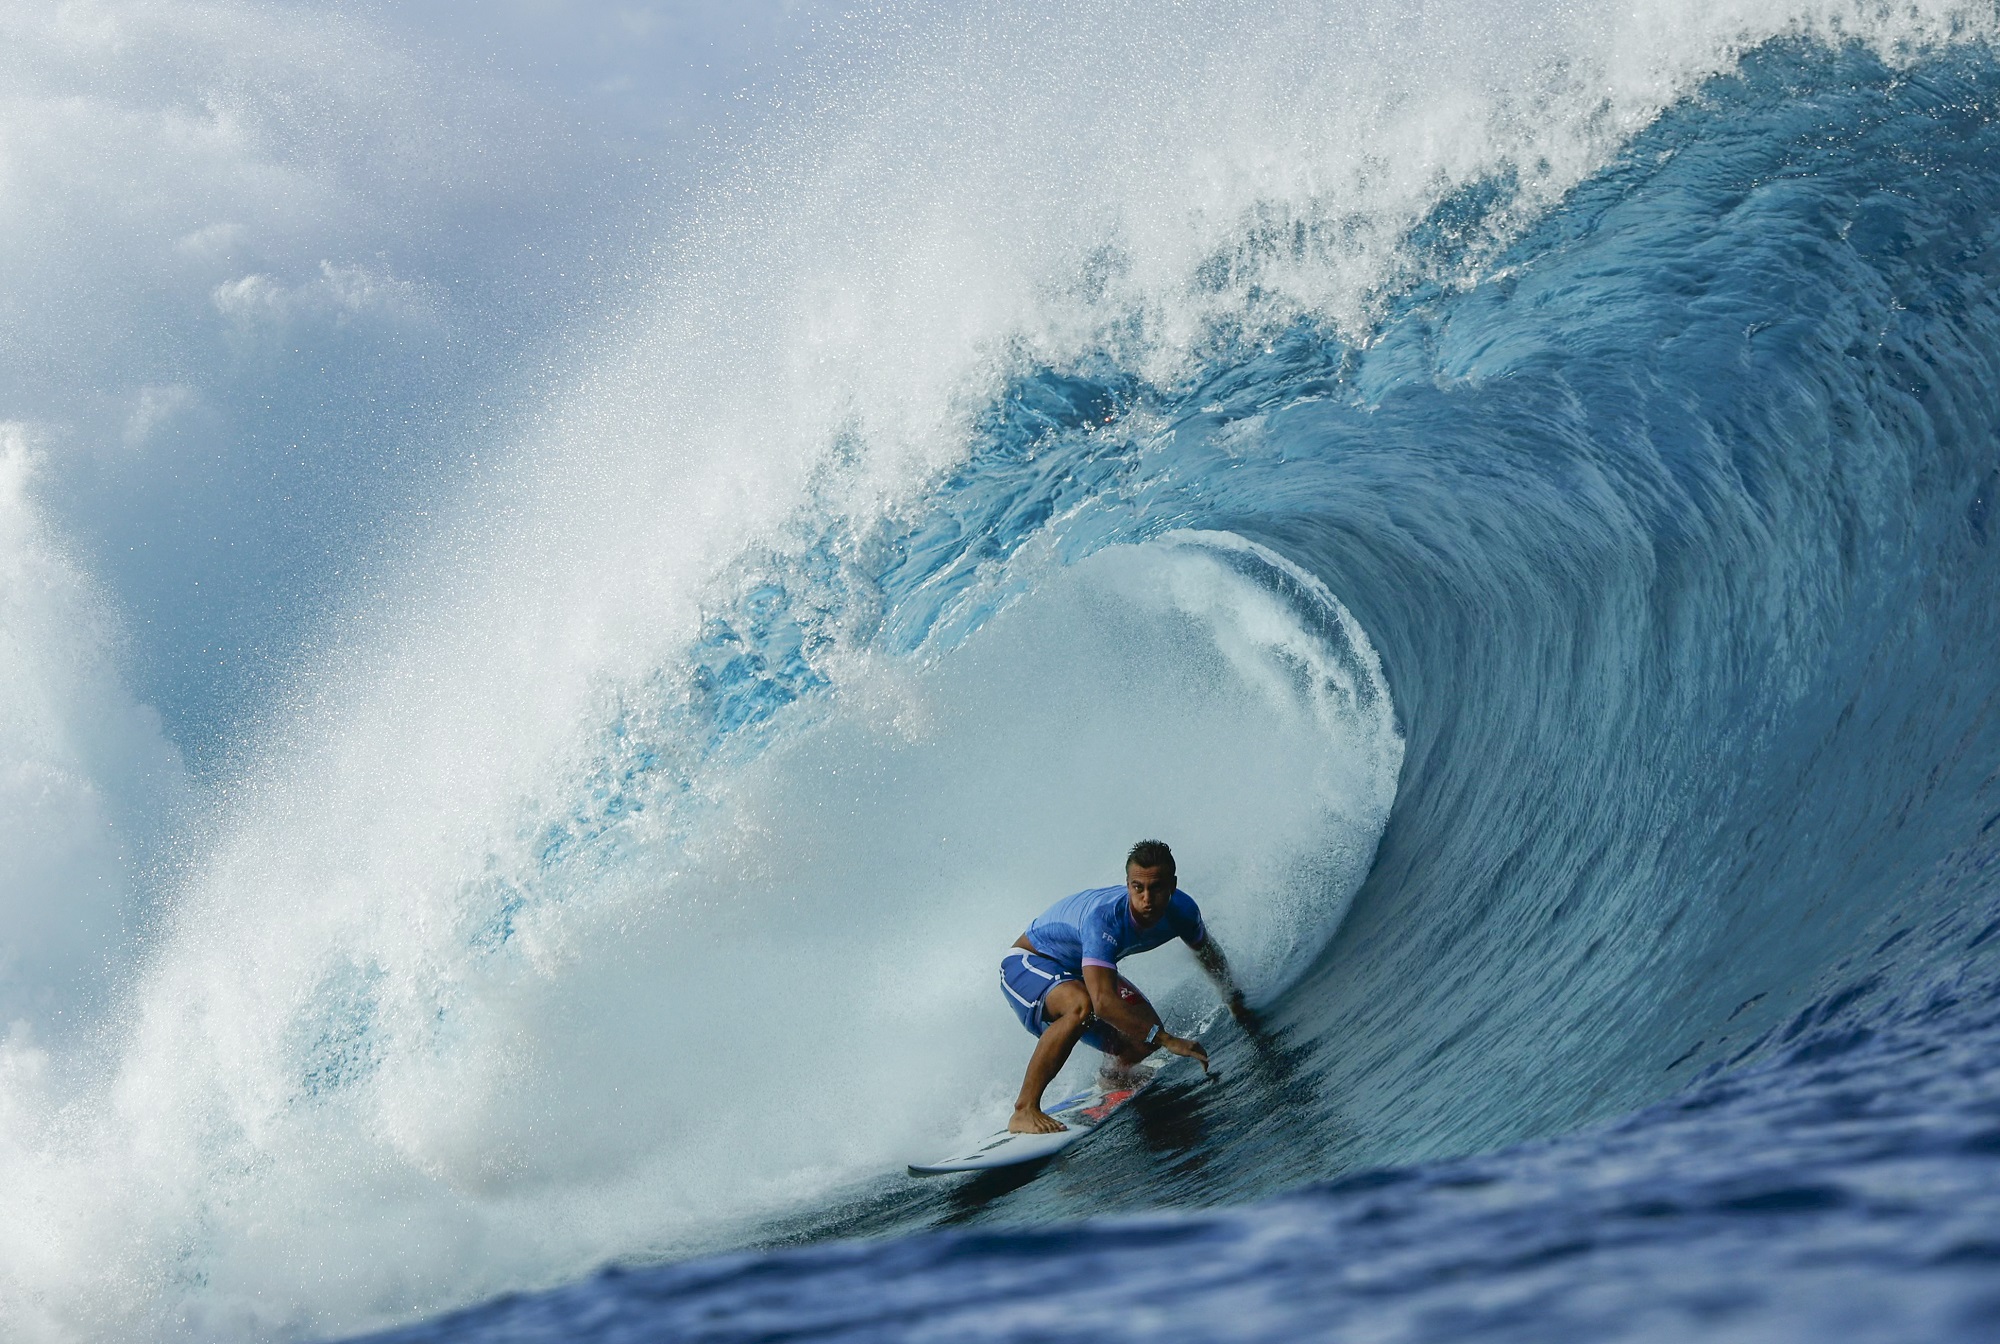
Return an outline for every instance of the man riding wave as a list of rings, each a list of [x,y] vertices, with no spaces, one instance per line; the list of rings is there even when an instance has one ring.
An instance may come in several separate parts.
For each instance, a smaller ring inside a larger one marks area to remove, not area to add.
[[[1128,852],[1125,886],[1088,889],[1057,902],[1031,923],[1000,963],[1002,983],[1010,1005],[1029,1032],[1039,1037],[1008,1126],[1013,1133],[1051,1133],[1067,1128],[1041,1109],[1042,1094],[1066,1062],[1078,1041],[1085,1041],[1128,1070],[1157,1048],[1207,1064],[1207,1054],[1199,1042],[1167,1032],[1151,1002],[1116,971],[1119,959],[1182,938],[1223,994],[1233,1015],[1248,1026],[1252,1018],[1221,951],[1208,934],[1195,901],[1176,887],[1175,859],[1166,843],[1143,839]]]

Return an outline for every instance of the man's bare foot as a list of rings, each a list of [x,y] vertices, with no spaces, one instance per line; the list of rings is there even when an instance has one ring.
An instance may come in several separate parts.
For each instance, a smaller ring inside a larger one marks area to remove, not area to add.
[[[1067,1127],[1037,1108],[1017,1108],[1013,1113],[1008,1126],[1009,1132],[1026,1134],[1039,1133],[1052,1133],[1065,1131]]]

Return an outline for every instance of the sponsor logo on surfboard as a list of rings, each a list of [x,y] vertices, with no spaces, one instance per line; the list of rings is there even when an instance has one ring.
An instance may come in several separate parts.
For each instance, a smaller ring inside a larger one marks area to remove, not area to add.
[[[1137,1089],[1129,1088],[1106,1094],[1101,1102],[1080,1112],[1081,1115],[1095,1121],[1101,1121],[1120,1104],[1132,1096]]]

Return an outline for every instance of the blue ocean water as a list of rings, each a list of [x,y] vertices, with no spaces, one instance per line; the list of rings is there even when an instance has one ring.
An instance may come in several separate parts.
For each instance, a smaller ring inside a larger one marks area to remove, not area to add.
[[[1188,532],[1233,535],[1283,562],[1238,568],[1306,612],[1305,587],[1333,595],[1378,654],[1404,746],[1394,803],[1365,881],[1333,939],[1267,1004],[1267,1033],[1210,1030],[1222,1082],[1163,1085],[1125,1122],[1046,1170],[957,1183],[867,1179],[741,1232],[750,1250],[669,1265],[631,1258],[593,1278],[373,1336],[383,1340],[1138,1339],[1976,1340],[2000,1324],[2000,526],[2000,61],[1977,46],[1890,67],[1869,50],[1778,41],[1695,90],[1502,250],[1481,247],[1523,188],[1505,176],[1453,195],[1411,239],[1417,261],[1364,339],[1306,320],[1280,334],[1212,329],[1196,375],[1164,387],[1122,364],[1115,343],[1075,365],[1022,370],[977,418],[974,453],[910,509],[858,536],[835,529],[761,561],[733,607],[713,612],[683,690],[630,711],[583,805],[538,837],[545,871],[616,845],[620,820],[687,788],[717,756],[753,757],[783,715],[833,684],[838,629],[889,656],[951,645],[1036,588],[1035,545],[1065,561]],[[1248,236],[1202,269],[1219,287],[1265,261],[1339,246],[1341,219]],[[540,896],[498,884],[488,898],[495,946]]]

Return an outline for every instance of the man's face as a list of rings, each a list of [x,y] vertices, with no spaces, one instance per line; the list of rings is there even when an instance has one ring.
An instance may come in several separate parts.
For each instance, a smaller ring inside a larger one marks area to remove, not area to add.
[[[1147,868],[1127,864],[1127,886],[1130,906],[1136,923],[1143,928],[1152,926],[1164,915],[1175,887],[1175,874],[1166,866]]]

